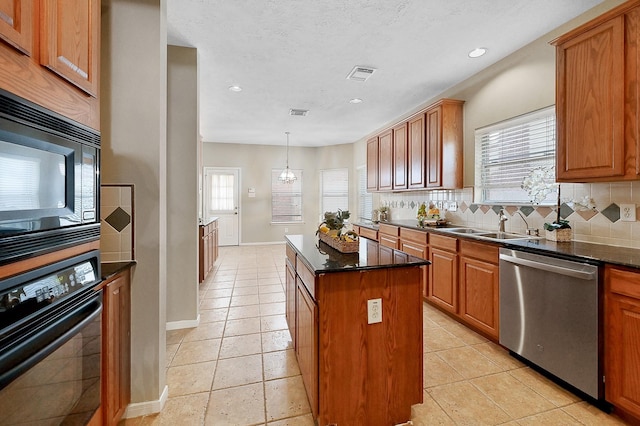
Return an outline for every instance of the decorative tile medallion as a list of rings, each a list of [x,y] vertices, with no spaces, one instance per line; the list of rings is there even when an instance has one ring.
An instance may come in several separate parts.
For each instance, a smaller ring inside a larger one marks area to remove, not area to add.
[[[131,223],[131,218],[129,214],[120,207],[117,207],[114,211],[105,218],[105,222],[112,226],[116,231],[121,232],[127,226]]]
[[[617,204],[613,203],[600,212],[612,222],[617,222],[620,218],[620,208]]]
[[[571,215],[574,211],[572,208],[565,203],[562,203],[560,209],[560,215],[562,219],[565,219]]]

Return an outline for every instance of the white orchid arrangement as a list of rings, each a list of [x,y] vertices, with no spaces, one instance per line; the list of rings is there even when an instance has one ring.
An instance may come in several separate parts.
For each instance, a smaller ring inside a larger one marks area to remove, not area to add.
[[[532,203],[538,204],[544,201],[551,192],[559,191],[559,187],[555,182],[555,174],[554,167],[539,167],[532,170],[523,180],[521,187],[522,189],[526,190]]]

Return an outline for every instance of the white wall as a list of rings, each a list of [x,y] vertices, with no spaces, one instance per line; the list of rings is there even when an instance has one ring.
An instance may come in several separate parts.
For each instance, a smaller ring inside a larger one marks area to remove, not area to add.
[[[204,167],[240,167],[240,244],[246,244],[266,242],[282,242],[286,227],[288,234],[313,234],[317,230],[319,214],[319,185],[318,180],[319,170],[333,168],[350,168],[350,182],[356,181],[355,171],[352,167],[353,161],[353,150],[351,144],[339,145],[321,148],[289,147],[289,163],[290,169],[303,169],[303,224],[271,224],[271,169],[284,169],[286,161],[286,150],[285,146],[226,144],[205,142],[203,150]],[[255,198],[248,198],[249,187],[257,189]],[[351,209],[355,211],[355,197]]]
[[[197,52],[195,48],[168,46],[167,89],[168,102],[167,111],[167,167],[168,217],[167,276],[167,327],[171,329],[197,326],[198,321],[198,288],[198,169],[198,140],[199,134],[198,69]]]
[[[166,69],[167,64],[166,29],[166,5],[164,0],[102,0],[101,96],[102,160],[101,178],[103,183],[126,183],[135,185],[135,241],[137,265],[134,269],[131,290],[132,303],[131,358],[131,394],[133,406],[141,402],[136,413],[134,409],[126,415],[138,415],[159,410],[165,390],[166,362],[165,358],[166,342],[166,228],[166,112],[167,92]]]

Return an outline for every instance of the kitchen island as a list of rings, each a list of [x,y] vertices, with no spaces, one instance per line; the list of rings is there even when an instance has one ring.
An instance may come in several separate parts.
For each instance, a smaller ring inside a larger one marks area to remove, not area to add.
[[[358,253],[341,253],[322,242],[314,235],[287,235],[286,315],[302,376],[314,417],[319,425],[393,425],[409,421],[411,414],[411,405],[422,402],[423,352],[422,313],[422,290],[423,270],[430,262],[381,245],[374,241],[361,238]]]

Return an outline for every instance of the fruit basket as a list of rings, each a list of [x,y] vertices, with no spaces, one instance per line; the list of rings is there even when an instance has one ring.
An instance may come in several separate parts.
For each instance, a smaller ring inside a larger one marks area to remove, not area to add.
[[[319,239],[331,247],[343,253],[355,253],[359,251],[359,240],[349,241],[343,240],[339,238],[335,238],[331,235],[329,233],[319,232]]]
[[[356,253],[359,249],[359,237],[354,231],[345,231],[345,222],[350,216],[349,212],[338,210],[338,212],[325,212],[324,217],[324,221],[320,224],[316,233],[321,241],[333,248],[343,253]]]

